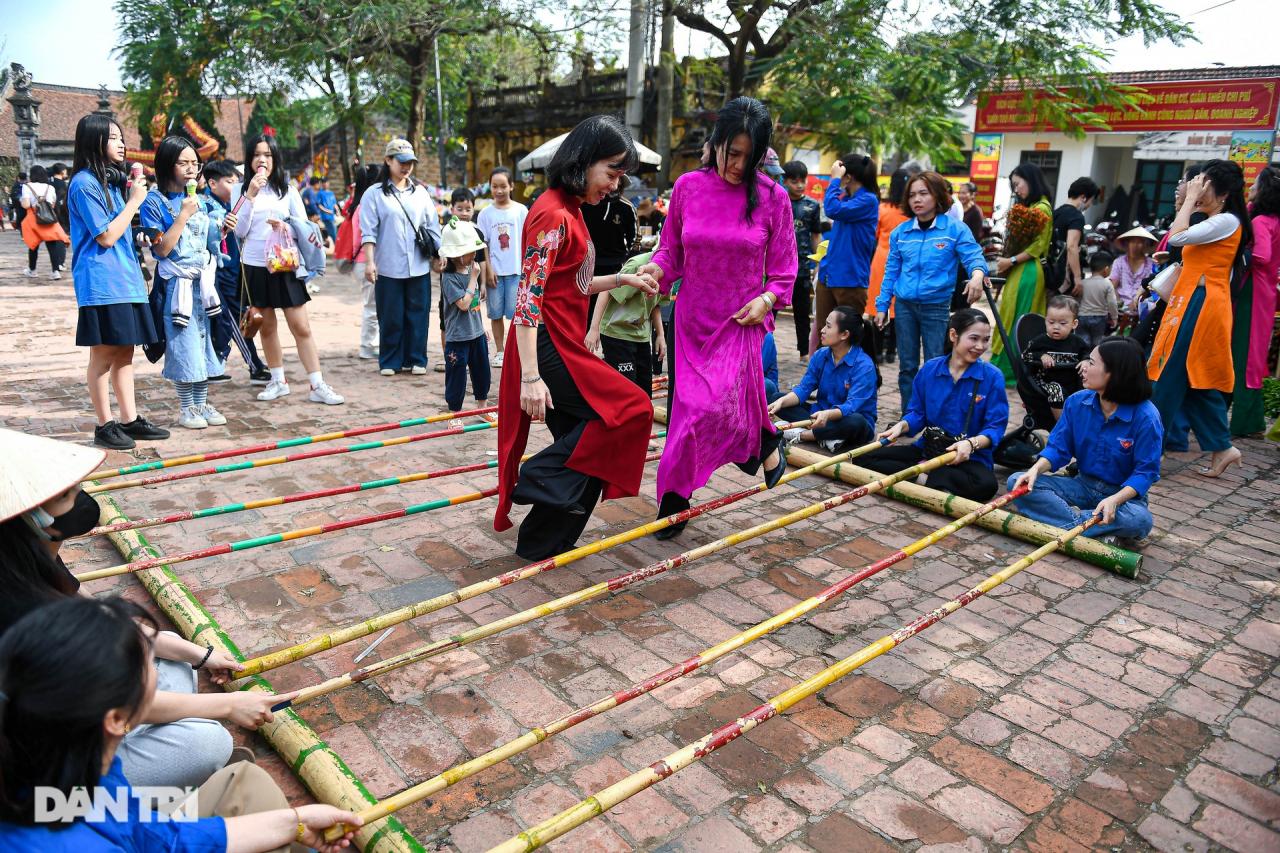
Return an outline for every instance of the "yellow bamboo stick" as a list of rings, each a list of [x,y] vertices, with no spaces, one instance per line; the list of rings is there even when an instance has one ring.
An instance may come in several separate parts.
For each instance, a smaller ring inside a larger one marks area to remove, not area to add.
[[[734,721],[726,724],[667,756],[491,849],[490,853],[527,853],[552,841],[695,762],[887,652],[1016,575],[1049,553],[1058,549],[1098,521],[1095,517],[1064,533],[958,596],[776,696]]]
[[[348,686],[486,638],[496,634],[617,591],[685,564],[795,523],[888,487],[897,482],[935,469],[950,462],[955,456],[955,452],[948,452],[872,483],[732,534],[680,554],[539,605],[466,631],[460,634],[424,645],[301,690],[295,698],[274,706],[273,710],[294,706]]]
[[[501,588],[544,572],[558,568],[640,538],[706,511],[723,506],[766,489],[763,483],[757,486],[710,502],[675,515],[659,519],[592,543],[587,544],[551,558],[472,584],[455,591],[399,608],[332,632],[309,639],[299,644],[246,661],[246,669],[237,677],[246,677],[282,666],[412,619]],[[828,458],[824,458],[785,474],[779,483],[789,482],[850,460],[883,446],[885,442],[877,441]]]

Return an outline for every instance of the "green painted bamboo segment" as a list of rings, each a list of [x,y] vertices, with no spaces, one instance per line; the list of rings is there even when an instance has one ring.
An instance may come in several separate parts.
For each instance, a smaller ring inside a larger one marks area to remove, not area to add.
[[[493,848],[489,853],[527,853],[550,842],[687,767],[839,680],[1012,578],[1043,557],[1073,540],[1096,521],[1096,515],[1086,523],[1067,531],[953,599],[936,608],[772,698],[736,720],[721,726],[708,734]]]
[[[1143,555],[1087,537],[1075,537],[1063,548],[1065,553],[1126,578],[1137,579],[1142,566]],[[902,482],[883,492],[887,496],[910,505],[955,518],[972,511],[979,503],[910,482]],[[1063,533],[1061,529],[1000,509],[979,520],[978,524],[985,528],[1036,545],[1056,540]],[[826,476],[856,485],[874,482],[881,474],[853,465],[843,464],[821,472]],[[821,454],[793,447],[788,454],[788,463],[806,465],[823,458]]]
[[[318,800],[356,812],[378,802],[341,758],[293,711],[275,714],[273,721],[258,730]],[[244,656],[214,618],[169,567],[139,571],[136,576],[162,611],[188,640],[201,634],[201,643],[221,649],[242,660]],[[356,842],[365,853],[427,853],[425,849],[395,817],[363,826],[356,836]],[[141,553],[159,558],[160,552],[135,530],[109,534],[110,540],[125,559]],[[95,495],[101,509],[100,524],[128,519],[110,495]],[[271,683],[256,677],[249,689],[274,693]],[[242,681],[238,688],[228,684],[226,689],[245,689]]]
[[[326,634],[317,636],[290,647],[246,661],[244,677],[286,665],[387,628],[495,590],[546,571],[561,567],[643,537],[669,526],[678,520],[677,516],[657,520],[576,548],[557,556],[475,583],[463,588],[388,612]],[[789,472],[781,479],[780,484],[796,480],[829,466],[836,465],[882,446],[881,442],[874,442],[829,458],[823,457],[811,466]],[[743,496],[765,490],[762,485],[739,494]]]

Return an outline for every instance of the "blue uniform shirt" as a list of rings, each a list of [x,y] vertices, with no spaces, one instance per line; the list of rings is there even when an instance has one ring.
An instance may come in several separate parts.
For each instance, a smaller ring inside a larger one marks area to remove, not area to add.
[[[1084,390],[1071,395],[1065,402],[1061,416],[1051,433],[1046,448],[1039,455],[1049,461],[1053,471],[1076,458],[1081,473],[1115,486],[1116,491],[1130,485],[1142,498],[1159,479],[1163,439],[1162,421],[1157,409],[1149,400],[1135,405],[1119,405],[1110,418],[1104,418],[1097,391]]]
[[[839,409],[845,418],[855,413],[861,414],[874,430],[877,413],[875,365],[861,348],[853,347],[838,364],[834,360],[830,348],[822,346],[810,359],[805,375],[793,389],[802,406],[814,390],[818,390],[817,403],[810,406],[811,414],[822,410]]]
[[[845,196],[840,189],[840,180],[833,178],[825,195],[823,204],[824,212],[834,223],[828,235],[828,252],[820,263],[818,280],[829,288],[846,287],[868,287],[872,260],[876,247],[876,233],[879,215],[879,199],[860,185],[852,195]]]
[[[773,382],[777,388],[779,380],[776,345],[772,332],[765,335],[762,347],[762,362],[765,379]]]
[[[321,216],[322,221],[335,221],[337,210],[336,195],[331,191],[326,189],[322,189],[315,192],[313,199],[316,208],[316,212]],[[326,213],[319,208],[322,207],[327,208],[330,212]]]
[[[893,297],[923,303],[948,303],[956,285],[958,266],[961,262],[968,276],[978,269],[989,272],[980,247],[966,225],[940,212],[928,229],[921,229],[917,219],[913,218],[899,225],[891,232],[884,276],[875,308],[878,314],[887,312]]]
[[[104,811],[104,819],[90,823],[82,820],[66,825],[60,823],[52,824],[20,825],[0,823],[0,849],[7,851],[39,851],[43,853],[153,853],[158,850],[167,853],[225,853],[227,842],[224,818],[215,817],[178,821],[161,821],[149,814],[150,820],[142,821],[139,799],[129,795],[127,820],[117,821],[109,809]],[[118,790],[131,789],[122,771],[120,758],[116,757],[108,771],[98,782],[105,795],[114,798]]]
[[[952,379],[948,366],[949,355],[927,361],[913,379],[911,402],[903,417],[913,435],[927,426],[937,426],[951,434],[975,438],[981,435],[987,436],[992,446],[976,450],[970,457],[989,468],[993,467],[992,449],[1003,439],[1008,420],[1009,410],[1003,374],[988,362],[979,360],[966,368],[958,383]],[[974,401],[972,414],[967,431],[965,420],[969,411],[971,395]],[[920,438],[915,445],[923,446]]]
[[[125,203],[120,193],[115,187],[104,188],[90,171],[82,170],[72,178],[68,190],[67,200],[72,248],[72,271],[77,302],[80,307],[127,303],[147,303],[147,289],[134,249],[133,229],[129,226],[110,248],[102,247],[96,240],[120,213]]]

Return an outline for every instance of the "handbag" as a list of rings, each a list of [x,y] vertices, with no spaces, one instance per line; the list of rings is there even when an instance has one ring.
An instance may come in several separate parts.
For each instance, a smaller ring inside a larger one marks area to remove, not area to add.
[[[57,214],[53,204],[46,198],[36,196],[36,204],[34,210],[37,223],[43,225],[52,225],[58,221]]]
[[[923,441],[922,448],[926,457],[933,458],[947,453],[950,446],[969,437],[968,433],[976,400],[977,379],[973,379],[973,388],[965,421],[964,432],[958,436],[952,435],[940,427],[934,426],[925,427],[920,433]]]
[[[408,215],[407,211],[399,197],[398,192],[392,192],[414,232],[414,239],[415,245],[424,259],[430,260],[438,257],[438,247],[435,237],[424,223],[415,227],[412,218]]]
[[[261,327],[264,318],[261,309],[251,305],[243,263],[241,269],[241,304],[245,306],[239,321],[240,330],[243,338],[247,341],[253,338]]]

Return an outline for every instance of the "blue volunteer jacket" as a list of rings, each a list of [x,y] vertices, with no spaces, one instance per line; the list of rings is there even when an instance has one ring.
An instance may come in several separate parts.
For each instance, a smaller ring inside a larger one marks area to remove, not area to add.
[[[970,457],[989,468],[993,467],[992,449],[1003,439],[1009,416],[1009,408],[1003,375],[999,369],[986,361],[978,361],[967,367],[958,382],[952,379],[948,366],[949,356],[941,356],[925,363],[914,378],[910,403],[904,417],[913,436],[926,426],[936,426],[953,435],[966,435],[973,438],[984,435],[991,441],[991,447],[976,450]],[[975,401],[967,431],[965,420],[969,411],[971,395]],[[923,438],[915,442],[916,446],[923,446]]]
[[[970,275],[976,270],[989,272],[980,247],[966,225],[940,212],[928,229],[921,229],[917,219],[913,218],[901,224],[891,232],[883,282],[875,306],[877,313],[887,312],[894,297],[921,303],[948,303],[956,285],[958,266],[962,261],[966,273]]]
[[[1149,400],[1139,404],[1119,405],[1110,418],[1104,418],[1097,391],[1082,390],[1067,398],[1061,415],[1040,455],[1051,463],[1053,471],[1076,458],[1080,473],[1113,485],[1116,491],[1130,485],[1143,499],[1159,477],[1163,440],[1163,428],[1159,412]]]
[[[840,180],[833,178],[824,197],[823,208],[826,216],[834,222],[828,237],[828,252],[820,263],[818,280],[828,288],[851,287],[867,288],[869,284],[871,263],[876,247],[876,232],[879,214],[879,199],[860,185],[852,195],[845,196],[840,189]]]
[[[809,406],[811,414],[821,410],[839,409],[845,418],[857,413],[862,415],[873,429],[877,418],[876,379],[875,366],[868,355],[858,347],[853,347],[839,363],[835,363],[829,347],[822,347],[811,357],[804,377],[792,390],[803,405],[816,388],[818,392],[817,403]]]

